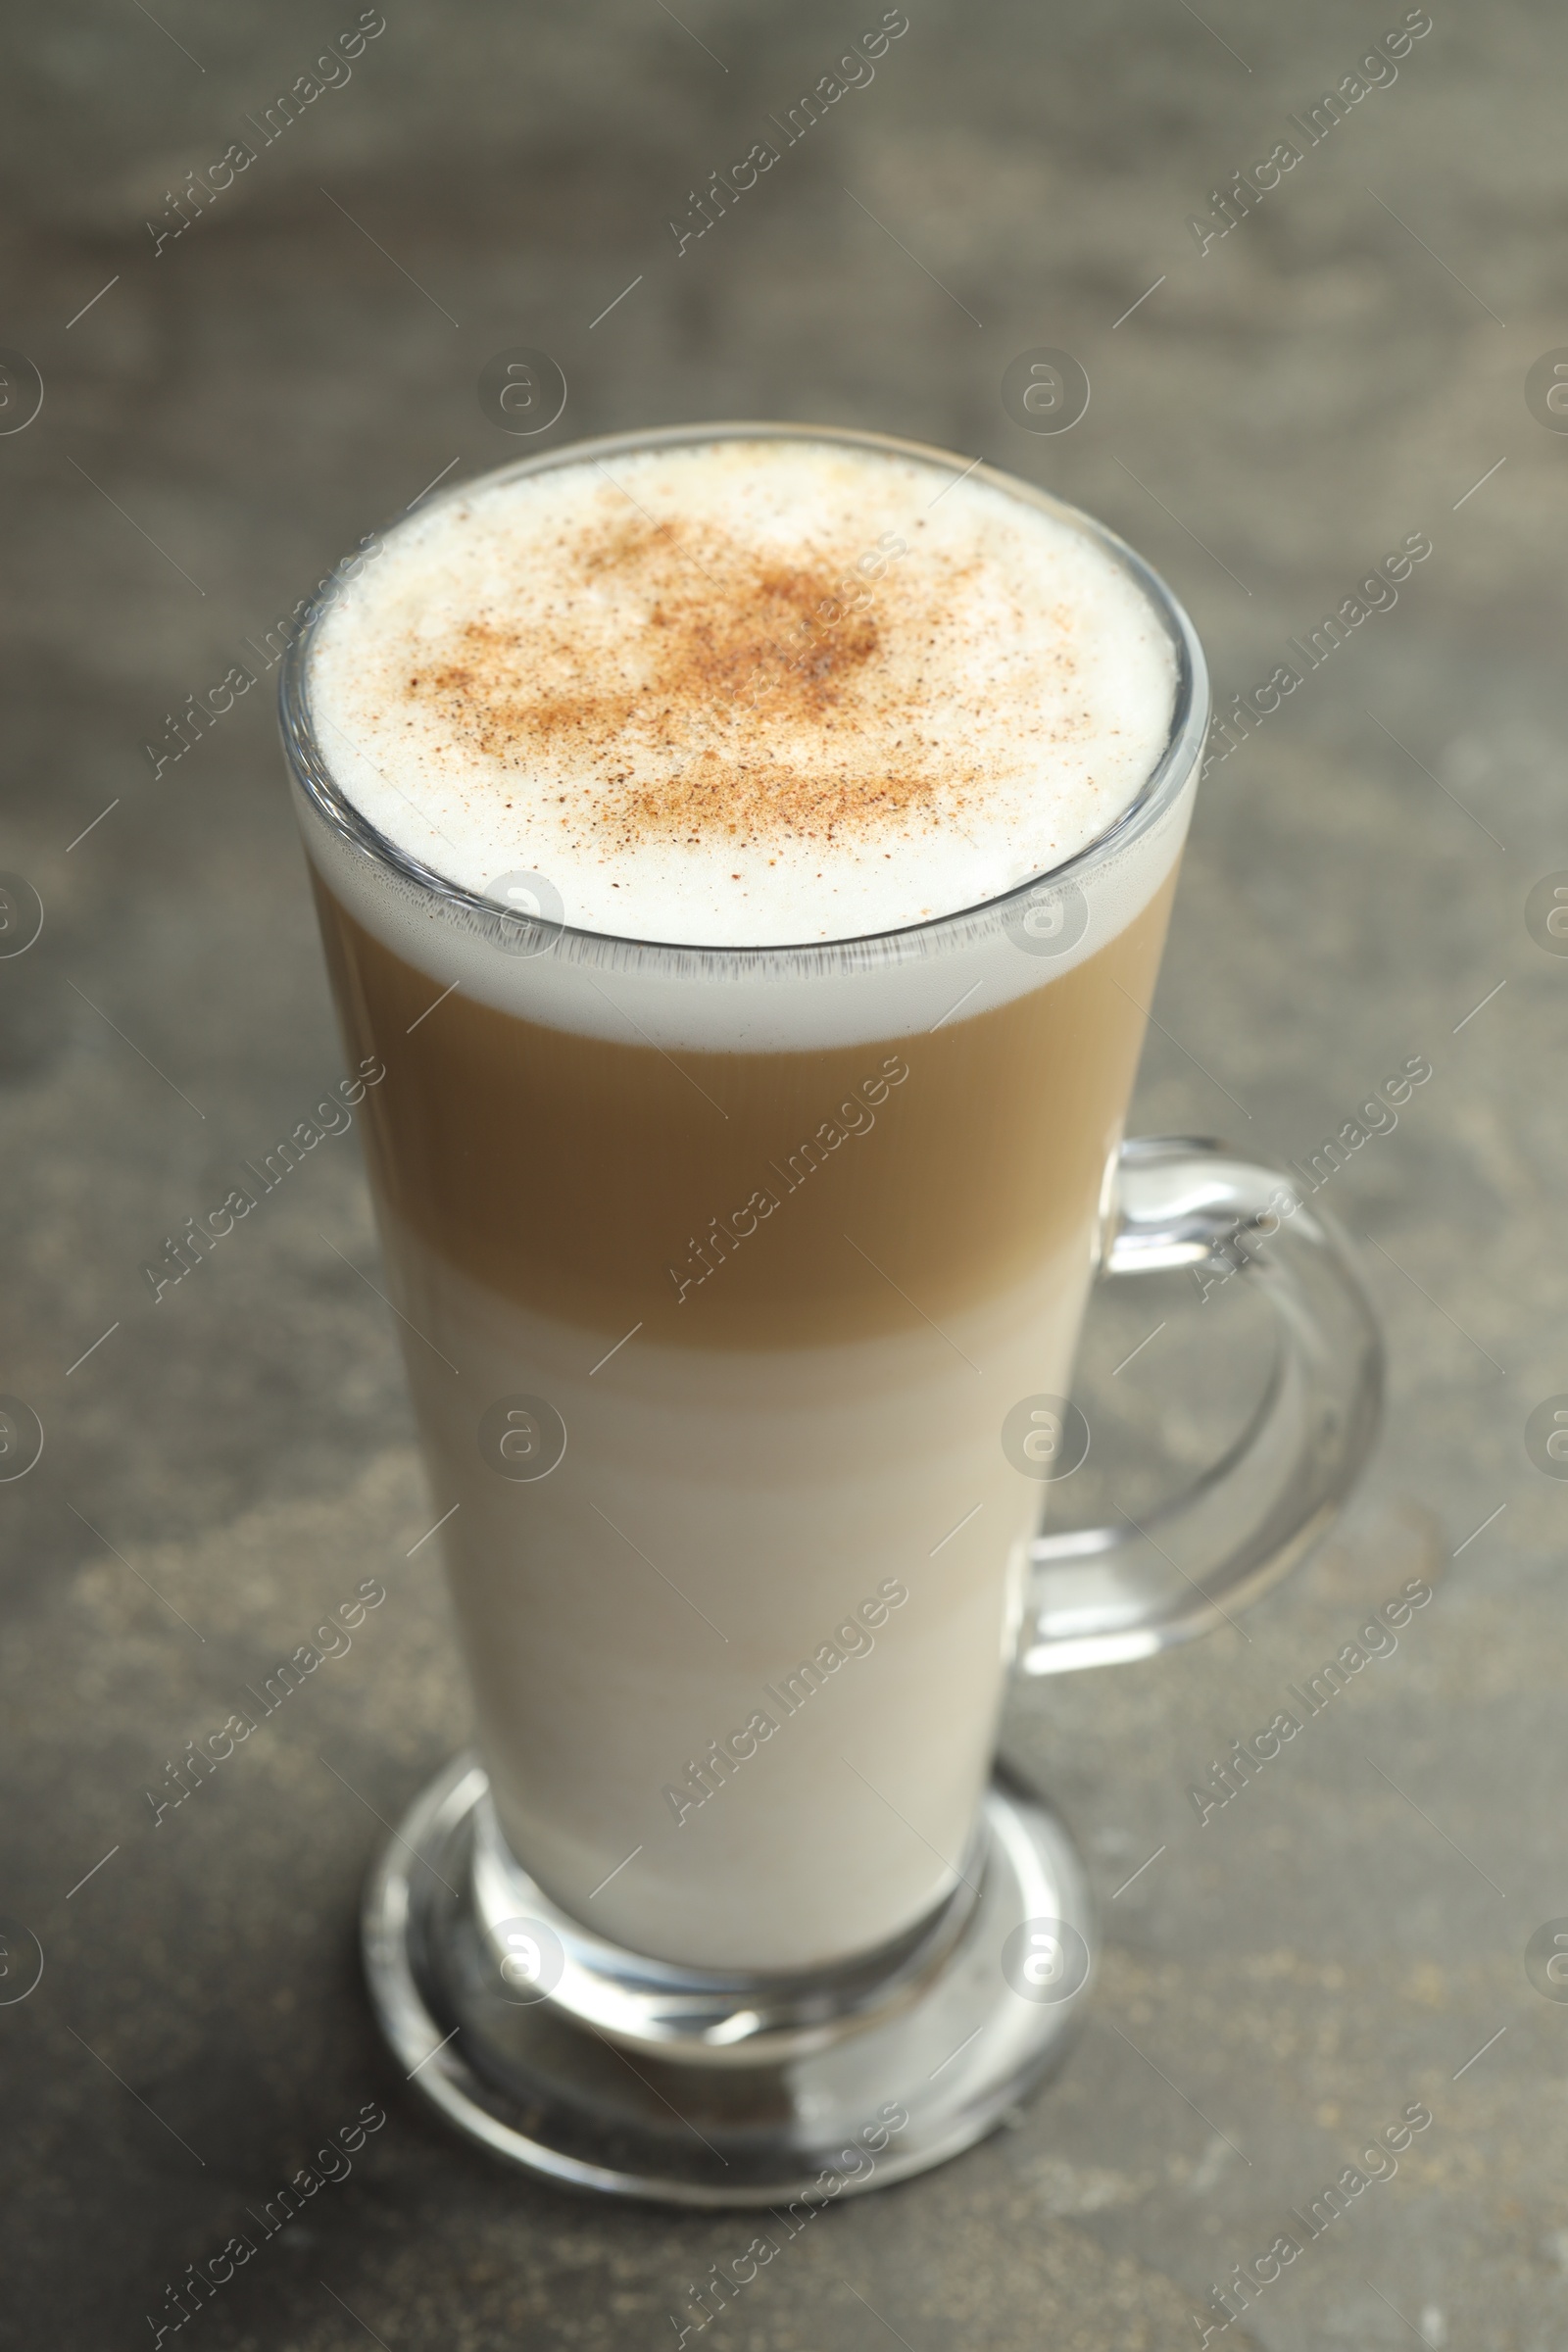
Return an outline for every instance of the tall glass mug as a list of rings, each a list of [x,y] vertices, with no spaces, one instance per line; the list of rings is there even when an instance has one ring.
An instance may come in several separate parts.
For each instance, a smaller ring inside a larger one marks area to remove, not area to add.
[[[658,945],[577,928],[547,875],[499,876],[481,897],[416,862],[370,827],[334,777],[332,735],[312,716],[318,612],[290,649],[283,728],[348,1052],[386,1070],[364,1103],[370,1179],[477,1719],[477,1752],[448,1766],[416,1804],[371,1876],[364,1910],[368,1974],[380,2022],[405,2071],[454,2122],[502,2155],[565,2181],[697,2204],[779,2203],[888,2182],[975,2141],[1055,2061],[1089,1977],[1092,1930],[1082,1870],[1054,1814],[993,1761],[1007,1678],[1143,1657],[1206,1629],[1280,1575],[1328,1524],[1371,1444],[1381,1377],[1375,1327],[1341,1242],[1288,1177],[1207,1142],[1121,1140],[1207,722],[1205,665],[1190,623],[1159,579],[1103,528],[1019,481],[981,477],[1091,537],[1134,580],[1173,650],[1177,683],[1169,738],[1133,803],[1087,849],[993,902],[882,935],[792,948]],[[1090,1285],[1187,1264],[1243,1273],[1277,1308],[1276,1362],[1247,1433],[1193,1489],[1136,1526],[1042,1535],[1042,1500],[1088,1438],[1068,1392]],[[706,426],[556,450],[509,473],[741,434],[892,452],[951,484],[965,461],[854,432]]]

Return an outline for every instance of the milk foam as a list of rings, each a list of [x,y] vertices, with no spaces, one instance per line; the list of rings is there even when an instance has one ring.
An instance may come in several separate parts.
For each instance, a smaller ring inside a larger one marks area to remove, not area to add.
[[[310,654],[308,706],[322,754],[343,793],[375,829],[423,866],[480,896],[517,872],[543,876],[568,926],[625,939],[741,947],[844,940],[914,924],[991,900],[1088,846],[1134,801],[1164,749],[1171,723],[1176,665],[1161,615],[1110,553],[1083,530],[989,480],[914,454],[762,434],[636,449],[479,483],[418,511],[394,530],[322,619]]]

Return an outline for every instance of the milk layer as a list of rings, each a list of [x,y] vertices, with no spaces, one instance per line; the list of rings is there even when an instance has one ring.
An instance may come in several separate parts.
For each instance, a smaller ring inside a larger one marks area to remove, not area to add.
[[[595,1932],[649,1955],[717,1970],[810,1968],[871,1948],[919,1920],[955,1885],[988,1773],[1019,1604],[1024,1553],[1047,1492],[1008,1463],[998,1433],[1019,1397],[1064,1393],[1090,1272],[1089,1233],[1017,1291],[928,1330],[819,1349],[743,1352],[626,1346],[605,1362],[603,1335],[528,1313],[466,1280],[388,1217],[384,1229],[403,1328],[445,1551],[494,1796],[510,1847],[562,1907]],[[481,1405],[516,1393],[547,1396],[566,1423],[566,1452],[546,1478],[512,1484],[492,1467],[474,1442]],[[790,1680],[829,1644],[842,1662],[819,1664],[816,1689]],[[707,1755],[710,1794],[689,1771]]]

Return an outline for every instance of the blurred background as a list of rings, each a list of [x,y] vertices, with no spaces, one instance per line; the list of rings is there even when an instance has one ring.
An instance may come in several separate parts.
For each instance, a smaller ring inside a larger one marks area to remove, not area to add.
[[[1567,2286],[1563,1993],[1537,1956],[1568,1910],[1561,1815],[1564,1472],[1542,1438],[1565,1390],[1563,948],[1545,920],[1567,862],[1560,593],[1568,441],[1548,394],[1568,334],[1562,280],[1564,20],[1541,0],[1273,8],[1239,0],[1107,0],[1095,10],[907,0],[907,31],[700,238],[696,199],[882,20],[876,3],[596,0],[526,6],[79,0],[6,22],[1,433],[7,711],[0,991],[7,1209],[1,1378],[20,1476],[6,1482],[4,1972],[6,2342],[129,2346],[177,2317],[166,2296],[369,2102],[388,2122],[188,2325],[218,2348],[631,2347],[678,2342],[691,2285],[746,2245],[749,2224],[575,2201],[510,2177],[441,2133],[382,2057],[357,1980],[355,1902],[376,1841],[466,1728],[355,1138],[330,1138],[255,1227],[155,1304],[140,1271],[341,1069],[266,683],[208,724],[176,727],[344,550],[426,488],[571,437],[693,417],[770,416],[878,427],[994,461],[1102,514],[1165,571],[1207,641],[1221,706],[1251,692],[1411,534],[1432,551],[1206,781],[1132,1124],[1228,1135],[1266,1156],[1308,1159],[1411,1057],[1433,1073],[1331,1179],[1390,1335],[1392,1406],[1377,1465],[1336,1539],[1242,1629],[1166,1658],[1023,1692],[1007,1744],[1061,1802],[1095,1867],[1105,1936],[1096,2000],[1064,2076],[986,2145],[939,2174],[827,2213],[706,2333],[720,2352],[1157,2347],[1201,2340],[1197,2312],[1413,2101],[1434,2120],[1229,2329],[1266,2347],[1560,2344]],[[1165,1334],[1129,1366],[1113,1316],[1090,1330],[1084,1389],[1176,1458],[1203,1453],[1232,1406],[1220,1353],[1245,1312],[1172,1288]],[[1411,1578],[1437,1596],[1241,1796],[1201,1824],[1189,1792]],[[171,1767],[363,1577],[389,1598],[277,1721],[175,1808]],[[480,405],[485,363],[519,344],[551,354],[569,387],[560,422],[523,444]],[[1073,355],[1093,397],[1070,431],[1027,430],[1001,395],[1009,363],[1042,346]],[[231,141],[255,159],[219,188]]]

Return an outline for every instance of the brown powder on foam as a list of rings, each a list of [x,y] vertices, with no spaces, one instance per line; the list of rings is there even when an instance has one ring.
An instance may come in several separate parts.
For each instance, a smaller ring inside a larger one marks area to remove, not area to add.
[[[850,564],[813,550],[793,561],[708,531],[678,536],[669,525],[619,519],[560,540],[545,564],[563,583],[549,620],[522,624],[494,610],[462,624],[407,677],[405,697],[438,719],[451,740],[508,770],[548,765],[570,777],[568,819],[608,854],[657,840],[764,847],[784,841],[883,833],[918,820],[941,793],[945,811],[962,804],[962,781],[922,757],[909,677],[889,674],[884,615],[897,600],[901,641],[940,644],[942,609],[930,583],[919,600],[895,564],[852,610],[838,590]],[[607,609],[614,614],[612,644],[603,644]],[[958,582],[953,565],[940,586],[948,597]]]

